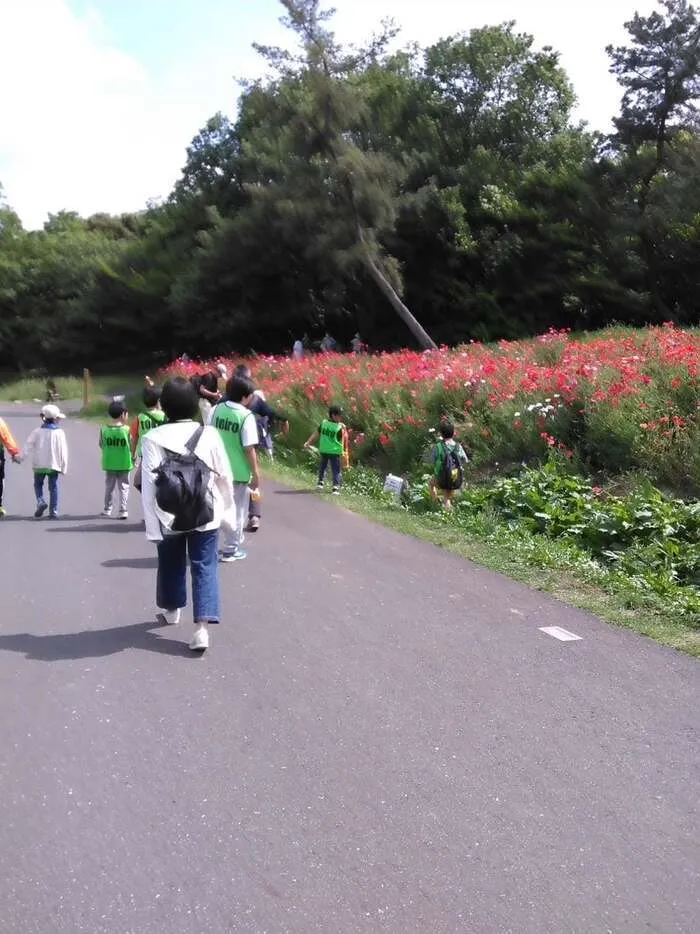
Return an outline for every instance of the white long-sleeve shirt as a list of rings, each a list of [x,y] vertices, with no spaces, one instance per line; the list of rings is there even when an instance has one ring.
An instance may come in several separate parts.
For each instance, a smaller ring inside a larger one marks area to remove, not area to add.
[[[62,474],[66,474],[68,467],[68,448],[65,432],[54,423],[47,423],[32,431],[25,445],[25,456],[31,456],[33,470],[37,472],[55,471]]]
[[[160,509],[156,503],[155,472],[164,459],[166,451],[182,454],[187,454],[186,444],[199,426],[195,421],[186,421],[163,424],[144,435],[142,445],[142,502],[146,526],[146,538],[151,541],[162,541],[164,531],[171,529],[174,516]],[[232,473],[228,457],[218,432],[213,427],[205,427],[195,450],[196,455],[211,469],[210,488],[212,495],[214,516],[211,522],[200,527],[197,531],[205,531],[219,528],[225,514],[233,509],[234,501]]]

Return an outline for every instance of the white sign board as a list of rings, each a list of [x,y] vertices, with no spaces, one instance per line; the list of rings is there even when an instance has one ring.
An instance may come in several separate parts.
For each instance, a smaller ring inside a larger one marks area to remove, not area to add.
[[[406,481],[402,478],[391,474],[388,474],[385,480],[384,488],[384,492],[390,493],[399,498],[400,498],[405,486]]]

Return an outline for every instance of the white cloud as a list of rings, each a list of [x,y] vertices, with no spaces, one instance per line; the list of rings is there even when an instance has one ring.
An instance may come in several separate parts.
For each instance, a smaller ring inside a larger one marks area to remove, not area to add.
[[[114,212],[142,208],[147,198],[167,191],[182,162],[181,146],[175,146],[162,112],[154,106],[152,82],[139,63],[103,40],[101,26],[94,13],[82,20],[70,12],[63,0],[11,0],[0,7],[0,33],[3,42],[0,69],[0,178],[8,199],[28,226],[40,226],[47,212],[69,209],[88,214],[100,209]]]
[[[333,23],[340,37],[352,36],[356,42],[383,18],[392,18],[401,28],[400,38],[403,43],[414,41],[425,46],[443,37],[483,26],[515,20],[517,30],[533,34],[537,47],[549,45],[561,53],[561,61],[573,83],[579,99],[576,117],[588,121],[594,129],[605,130],[618,108],[621,93],[614,77],[608,73],[609,60],[605,52],[605,45],[625,42],[624,24],[639,10],[645,14],[656,7],[654,0],[587,0],[581,3],[572,3],[565,0],[336,0],[337,15]]]
[[[69,9],[67,0],[0,0],[0,179],[8,199],[28,226],[40,226],[47,213],[69,208],[85,215],[101,210],[115,212],[141,209],[149,198],[167,196],[184,162],[186,144],[216,109],[233,112],[236,93],[233,74],[250,76],[263,68],[249,46],[252,39],[274,43],[284,39],[275,21],[282,8],[268,1],[255,8],[246,0],[231,5],[228,22],[223,22],[216,35],[197,35],[190,55],[175,54],[160,74],[150,74],[142,64],[111,44],[108,29],[93,10],[81,18]],[[372,0],[336,0],[338,13],[333,25],[341,39],[360,41],[387,15],[402,25],[401,42],[418,41],[424,45],[451,33],[515,17],[519,27],[534,34],[539,45],[549,43],[561,52],[580,99],[579,115],[601,129],[617,108],[620,91],[608,73],[603,45],[623,39],[622,22],[631,17],[639,0],[591,0],[579,5],[547,0]],[[166,23],[154,42],[168,43]]]

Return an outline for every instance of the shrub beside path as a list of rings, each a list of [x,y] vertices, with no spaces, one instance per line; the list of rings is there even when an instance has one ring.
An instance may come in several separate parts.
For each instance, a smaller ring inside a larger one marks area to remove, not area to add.
[[[140,529],[136,498],[128,524],[100,520],[102,480],[94,425],[72,421],[67,425],[72,461],[58,523],[33,521],[29,466],[9,466],[0,576],[4,605],[0,629],[0,771],[3,791],[0,801],[0,930],[11,932],[91,931],[95,934],[237,932],[453,932],[694,931],[700,927],[700,862],[697,796],[700,671],[697,662],[624,630],[617,629],[436,548],[394,533],[310,496],[271,486],[266,491],[266,519],[245,563],[222,568],[225,616],[204,659],[187,656],[188,627],[162,628],[153,623],[154,555]],[[3,412],[22,441],[36,422],[35,411],[9,407]],[[580,637],[564,643],[540,631],[557,625]]]

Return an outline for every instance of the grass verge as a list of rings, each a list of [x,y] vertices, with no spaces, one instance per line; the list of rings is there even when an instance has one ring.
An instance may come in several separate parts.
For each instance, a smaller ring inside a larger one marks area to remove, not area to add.
[[[106,408],[106,399],[114,395],[124,394],[134,407],[140,403],[140,394],[144,385],[143,377],[132,375],[93,376],[91,390],[91,404],[80,413],[88,417],[103,416]],[[0,401],[15,402],[31,402],[37,400],[45,403],[46,395],[46,378],[25,378],[0,384]],[[83,400],[83,380],[81,376],[56,376],[55,381],[61,400]]]
[[[700,658],[700,633],[697,620],[680,618],[665,606],[663,598],[651,593],[643,593],[591,562],[581,561],[580,555],[566,545],[519,529],[515,531],[492,517],[477,517],[468,531],[453,525],[441,514],[416,515],[353,488],[352,480],[346,485],[341,499],[334,502],[398,532],[409,535],[455,553],[467,559],[518,581],[536,590],[547,593],[566,604],[587,611],[612,624],[631,629],[658,642]],[[277,461],[273,464],[265,462],[264,473],[272,479],[298,489],[314,489],[315,475],[303,467]]]

